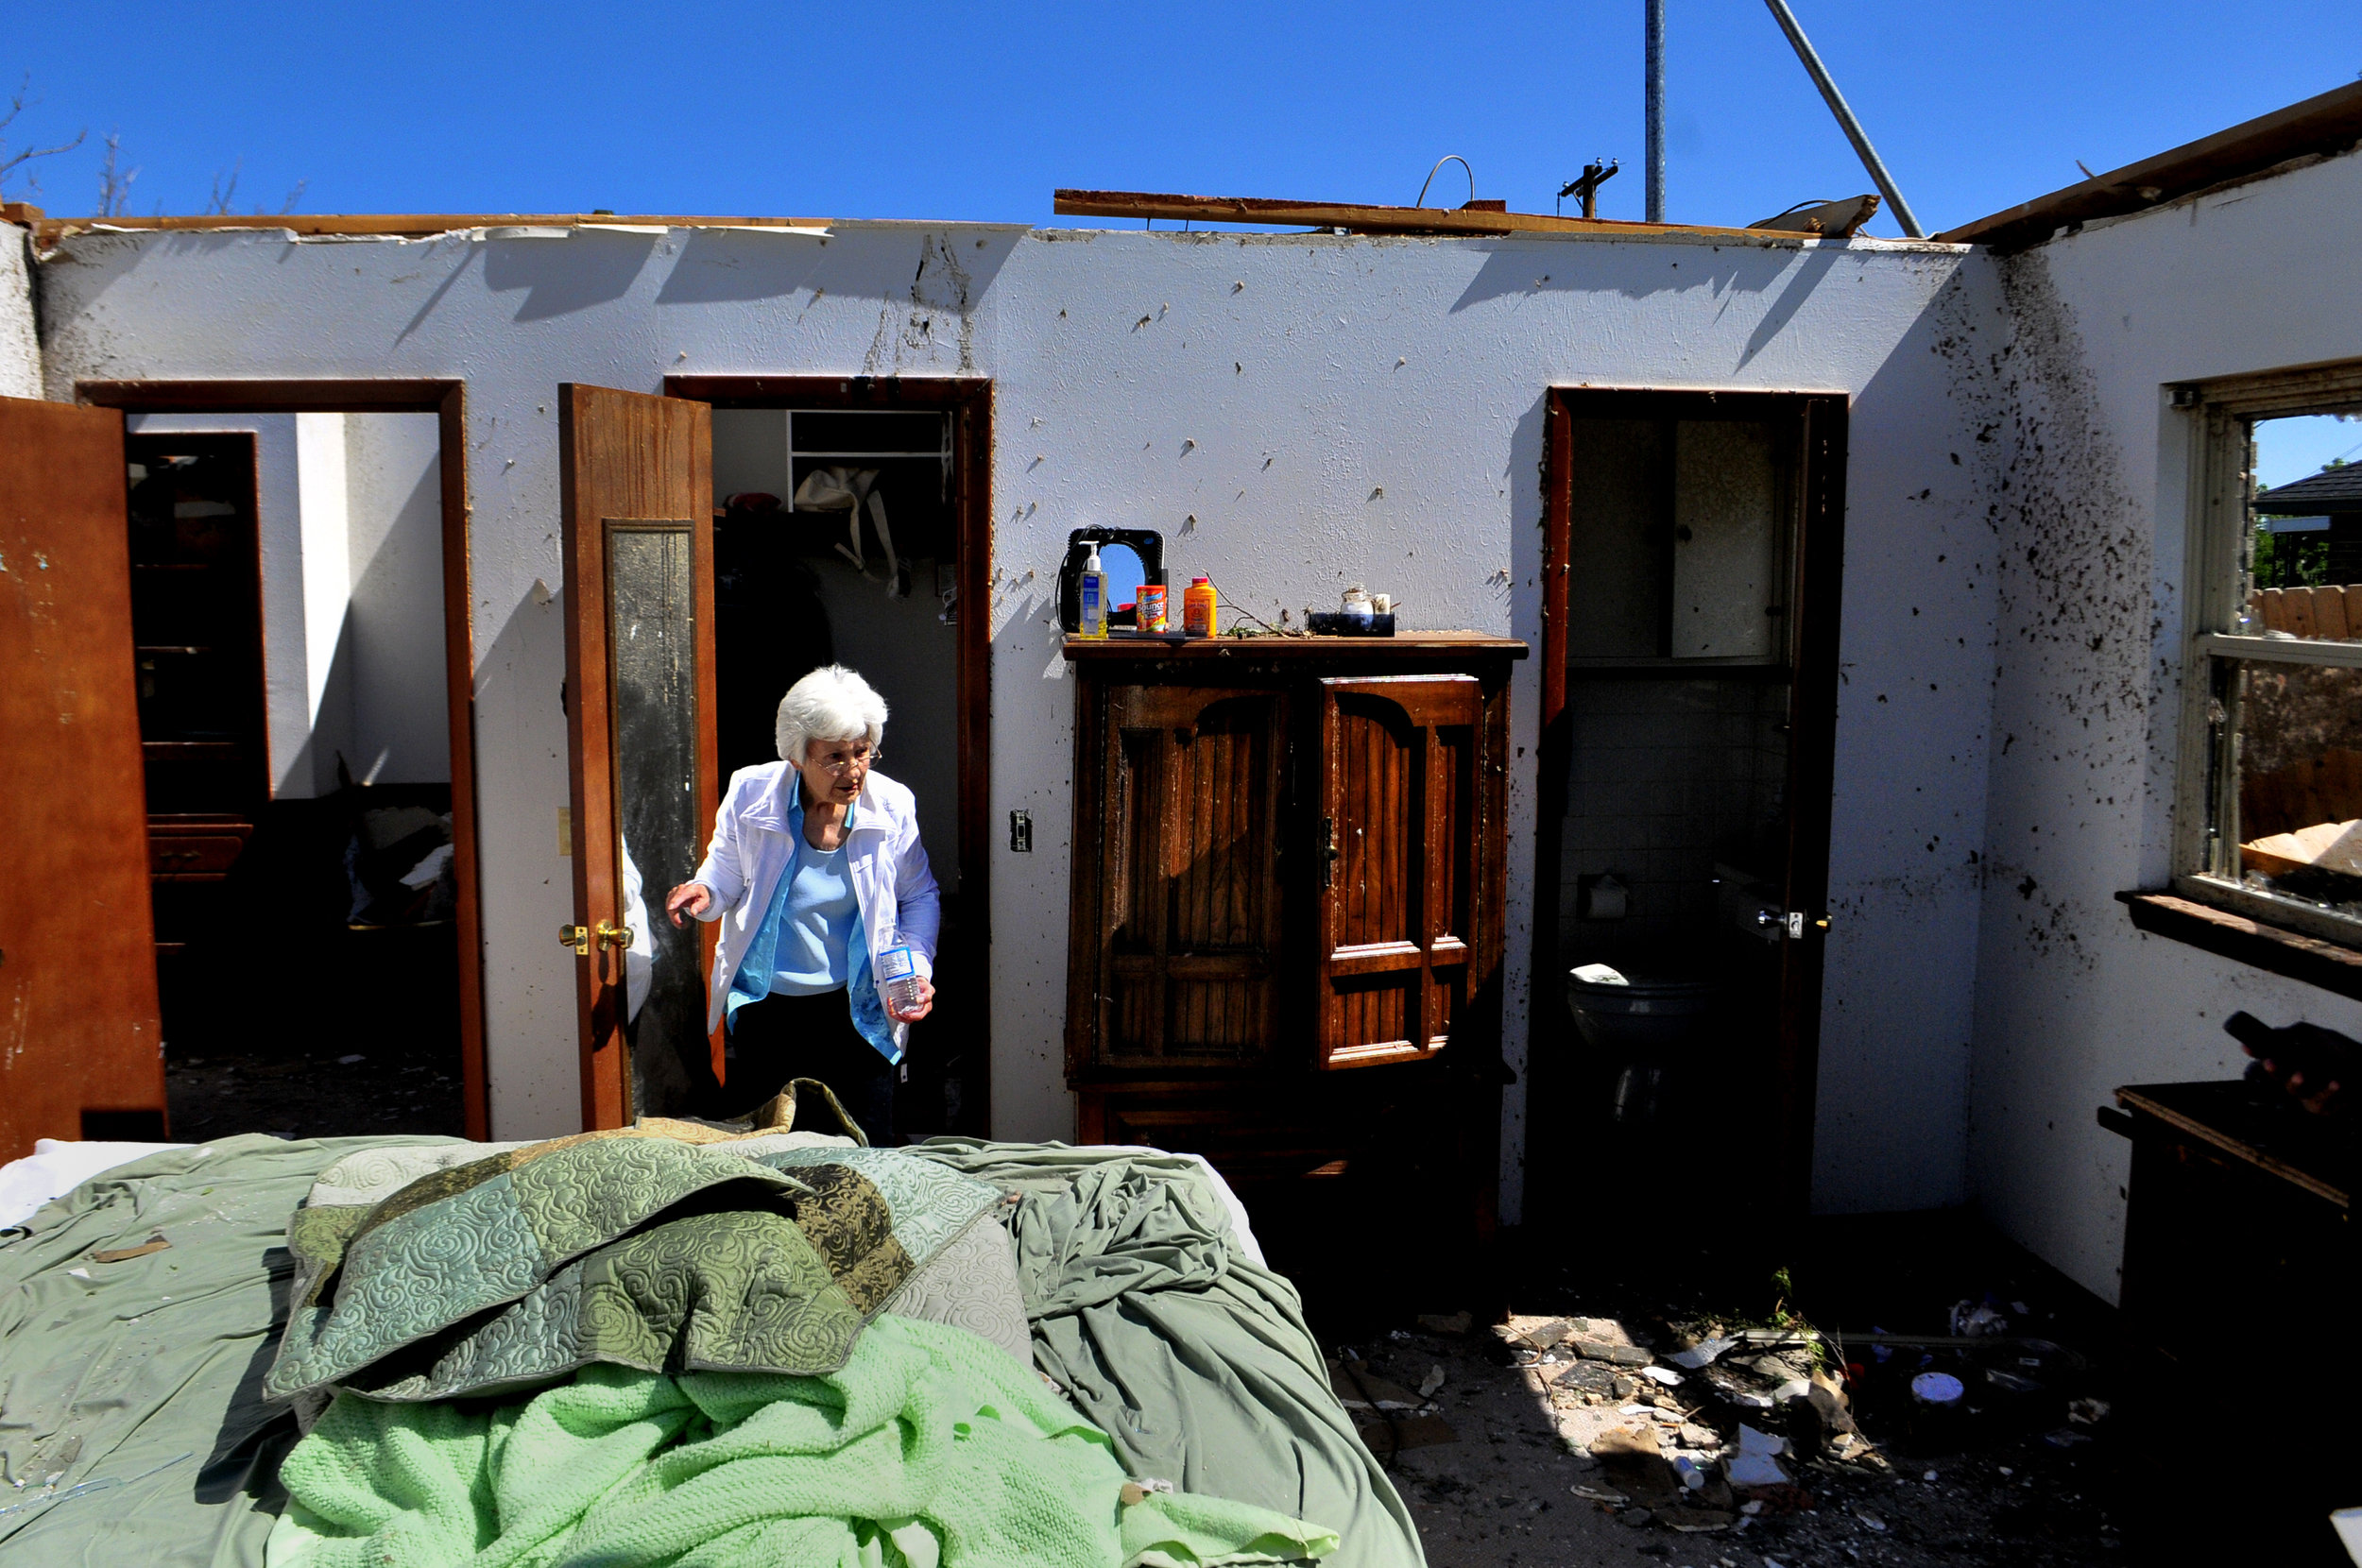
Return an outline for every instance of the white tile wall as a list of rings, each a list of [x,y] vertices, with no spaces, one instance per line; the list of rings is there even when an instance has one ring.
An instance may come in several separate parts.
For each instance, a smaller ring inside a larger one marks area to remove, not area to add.
[[[1630,961],[1652,946],[1682,940],[1705,929],[1715,915],[1713,867],[1718,858],[1770,874],[1757,845],[1779,817],[1787,761],[1788,686],[1755,680],[1577,680],[1570,682],[1568,705],[1574,733],[1559,881],[1562,950],[1566,963]],[[1577,918],[1579,878],[1610,873],[1630,889],[1627,917],[1618,922]]]

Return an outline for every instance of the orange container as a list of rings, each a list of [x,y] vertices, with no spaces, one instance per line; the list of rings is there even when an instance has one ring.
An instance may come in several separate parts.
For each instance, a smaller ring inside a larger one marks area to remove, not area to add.
[[[1198,575],[1184,594],[1184,631],[1186,636],[1193,638],[1211,638],[1217,634],[1216,593],[1207,576]]]

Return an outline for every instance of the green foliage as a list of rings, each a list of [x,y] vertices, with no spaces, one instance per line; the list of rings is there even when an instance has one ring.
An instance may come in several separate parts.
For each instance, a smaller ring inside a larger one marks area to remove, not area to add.
[[[2328,534],[2271,534],[2259,530],[2255,536],[2252,558],[2252,581],[2257,588],[2320,586],[2328,581],[2329,537]]]

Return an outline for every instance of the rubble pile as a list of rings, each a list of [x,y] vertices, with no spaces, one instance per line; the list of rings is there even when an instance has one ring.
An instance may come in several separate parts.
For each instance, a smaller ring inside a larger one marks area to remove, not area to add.
[[[1804,1507],[1800,1465],[1809,1461],[1855,1468],[1867,1474],[1890,1474],[1890,1464],[1857,1428],[1843,1382],[1822,1368],[1816,1340],[1776,1330],[1720,1330],[1715,1323],[1659,1335],[1607,1318],[1540,1319],[1514,1316],[1491,1333],[1535,1394],[1548,1400],[1562,1440],[1587,1466],[1574,1494],[1617,1509],[1620,1523],[1699,1534],[1742,1528],[1754,1515]]]
[[[2023,1303],[1960,1303],[1943,1336],[1828,1335],[1799,1323],[1771,1327],[1645,1318],[1513,1316],[1487,1330],[1460,1315],[1429,1316],[1362,1351],[1341,1347],[1331,1379],[1378,1456],[1461,1440],[1440,1404],[1451,1340],[1516,1379],[1549,1420],[1566,1455],[1565,1491],[1581,1507],[1613,1517],[1649,1555],[1663,1555],[1646,1542],[1757,1531],[1752,1549],[1795,1549],[1832,1531],[1878,1548],[1877,1559],[1941,1543],[1968,1546],[1985,1507],[2016,1508],[2041,1465],[2043,1492],[2084,1550],[2115,1545],[2101,1514],[2075,1492],[2074,1456],[2100,1431],[2110,1406],[2090,1393],[2083,1358],[2053,1342],[2010,1332]]]

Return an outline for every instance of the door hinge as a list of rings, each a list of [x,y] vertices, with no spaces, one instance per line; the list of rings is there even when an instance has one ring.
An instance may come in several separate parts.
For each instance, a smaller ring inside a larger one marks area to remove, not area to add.
[[[1332,887],[1336,861],[1342,857],[1336,843],[1336,821],[1334,817],[1323,817],[1322,886],[1326,889]]]

